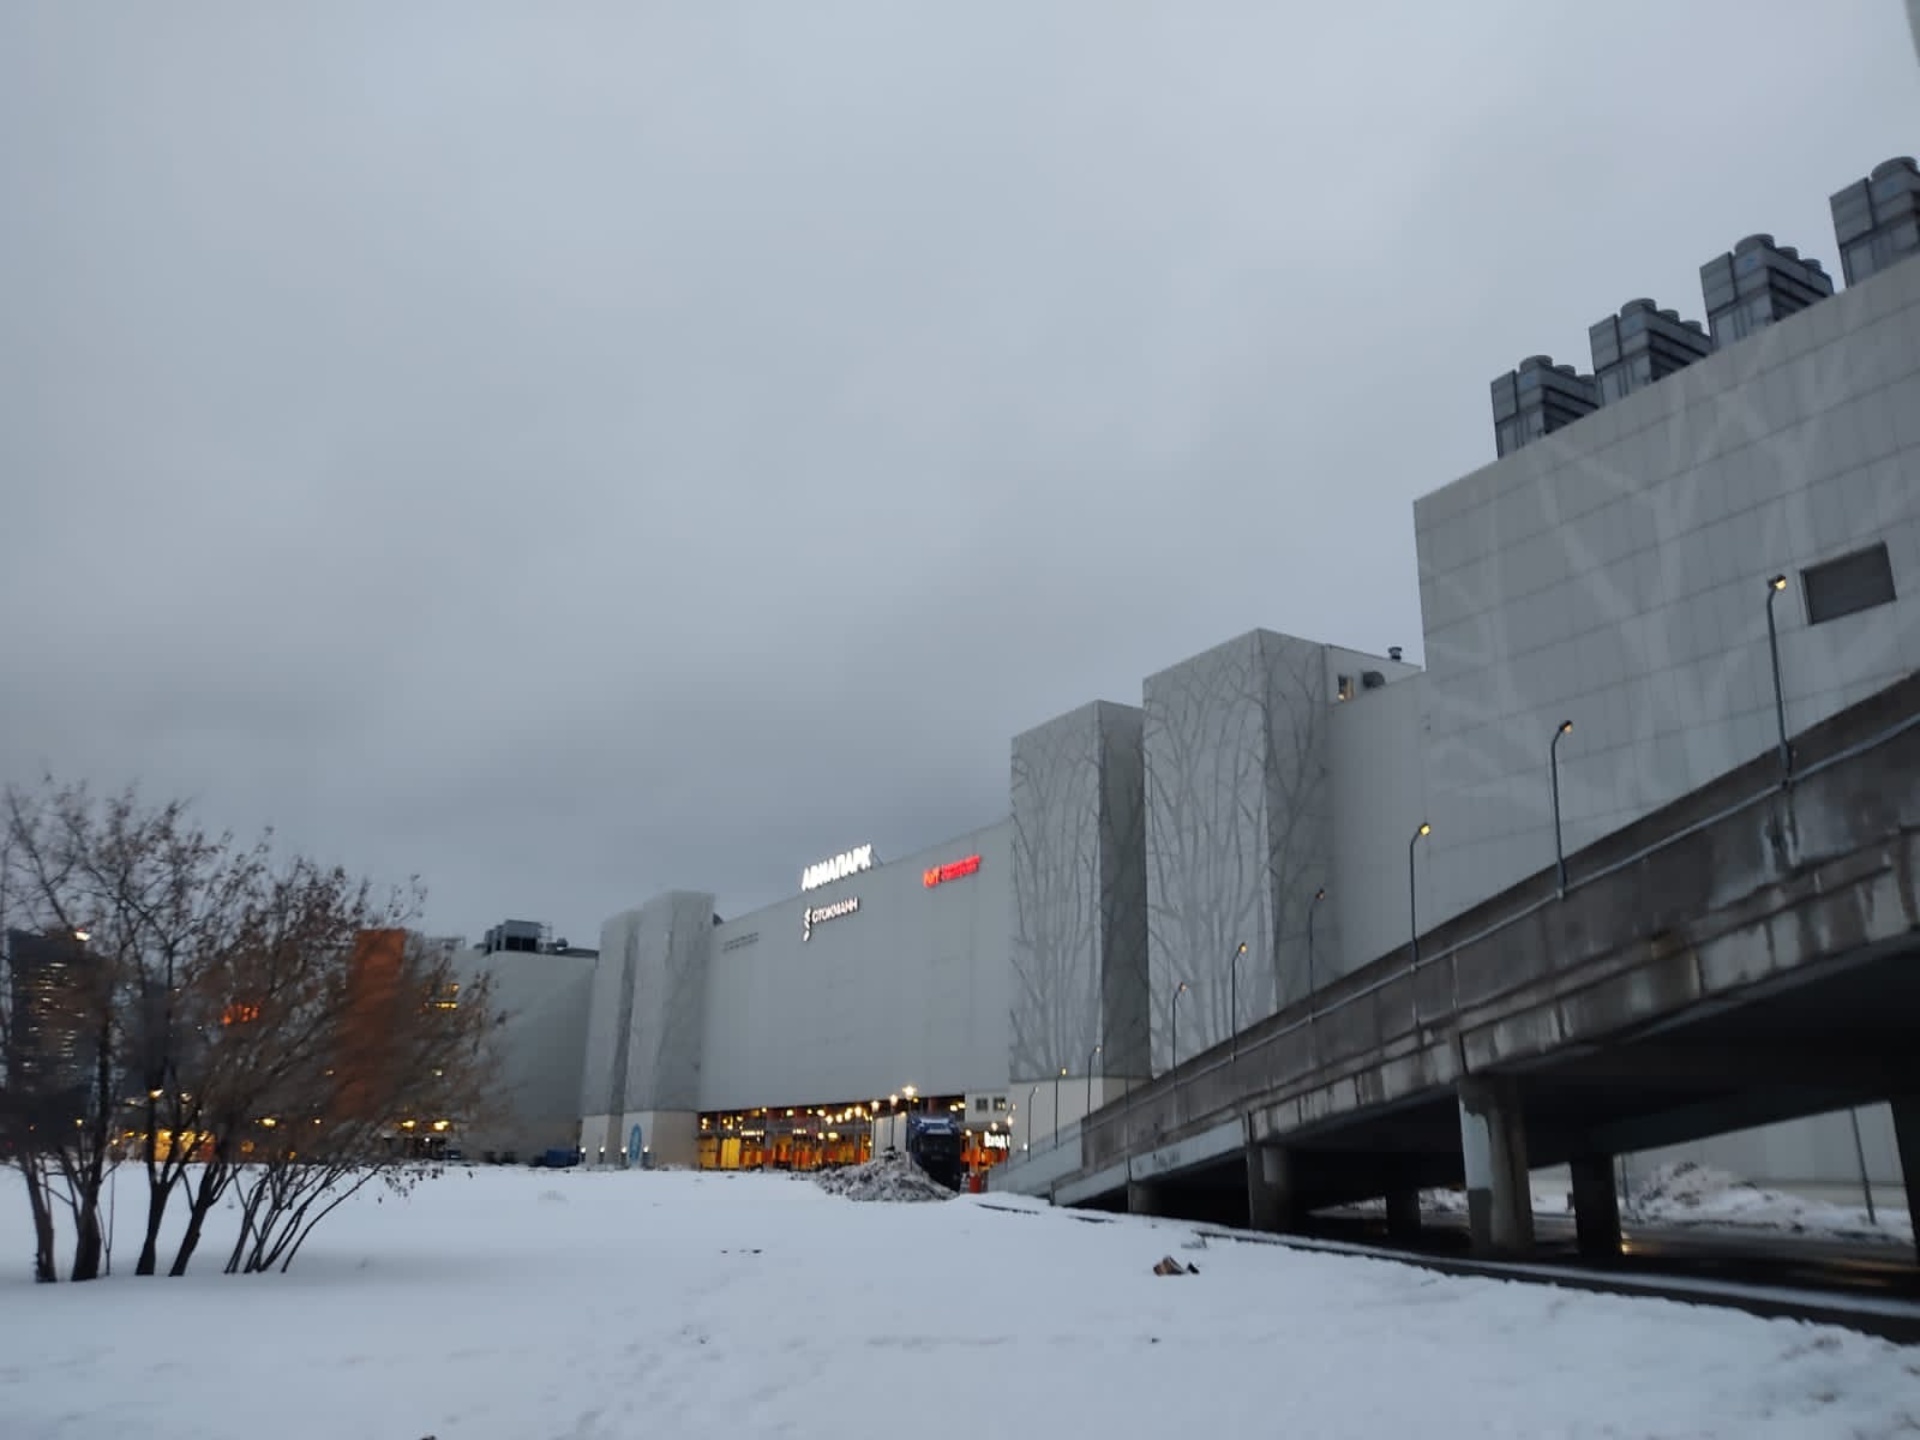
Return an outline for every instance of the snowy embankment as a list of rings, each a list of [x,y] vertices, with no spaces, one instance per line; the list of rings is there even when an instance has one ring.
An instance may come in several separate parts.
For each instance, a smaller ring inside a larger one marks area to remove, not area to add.
[[[1682,1161],[1663,1166],[1631,1181],[1620,1211],[1624,1223],[1654,1228],[1677,1227],[1799,1235],[1814,1238],[1905,1246],[1913,1243],[1913,1230],[1903,1191],[1892,1189],[1870,1218],[1864,1206],[1840,1205],[1771,1190],[1696,1162]],[[1534,1215],[1562,1217],[1573,1214],[1569,1189],[1542,1185],[1537,1175],[1531,1192]],[[1429,1214],[1464,1215],[1467,1209],[1466,1195],[1456,1188],[1422,1191],[1421,1206]],[[1346,1208],[1365,1213],[1381,1213],[1385,1203],[1375,1198]]]
[[[1194,1244],[1193,1227],[1144,1219],[1081,1216],[995,1195],[924,1204],[850,1203],[803,1179],[775,1176],[457,1170],[405,1197],[361,1195],[322,1228],[290,1275],[137,1280],[125,1275],[140,1216],[122,1189],[115,1277],[92,1285],[37,1288],[26,1282],[26,1206],[0,1203],[0,1433],[12,1440],[339,1440],[532,1440],[536,1437],[702,1436],[971,1437],[1012,1432],[1123,1437],[1173,1434],[1450,1437],[1671,1436],[1798,1440],[1891,1435],[1920,1422],[1920,1353],[1847,1333],[1716,1310],[1469,1279],[1264,1245]],[[1152,1274],[1169,1253],[1198,1273]]]

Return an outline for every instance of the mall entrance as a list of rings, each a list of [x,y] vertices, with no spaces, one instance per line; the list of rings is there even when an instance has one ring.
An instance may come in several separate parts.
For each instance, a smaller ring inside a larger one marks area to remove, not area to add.
[[[698,1162],[700,1169],[814,1171],[860,1164],[891,1151],[904,1149],[909,1115],[944,1114],[963,1126],[963,1165],[967,1173],[976,1175],[1005,1160],[1010,1152],[1011,1123],[1004,1118],[969,1124],[964,1097],[903,1094],[872,1101],[703,1113],[699,1118]]]

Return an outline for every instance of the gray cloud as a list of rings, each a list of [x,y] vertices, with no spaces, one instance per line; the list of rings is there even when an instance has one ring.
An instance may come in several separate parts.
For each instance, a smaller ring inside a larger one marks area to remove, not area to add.
[[[197,796],[210,817],[432,886],[431,923],[471,933],[508,914],[545,917],[576,937],[663,885],[716,886],[729,909],[785,893],[802,863],[869,837],[896,855],[1002,814],[1010,734],[1094,696],[1137,700],[1139,676],[1257,624],[1369,648],[1419,643],[1410,500],[1491,458],[1486,381],[1529,352],[1584,360],[1585,326],[1638,293],[1697,315],[1700,261],[1761,228],[1832,262],[1826,194],[1914,141],[1917,69],[1898,5],[1751,3],[1303,7],[1263,5],[773,6],[200,5],[97,7],[19,0],[0,11],[0,426],[2,775],[54,770]]]

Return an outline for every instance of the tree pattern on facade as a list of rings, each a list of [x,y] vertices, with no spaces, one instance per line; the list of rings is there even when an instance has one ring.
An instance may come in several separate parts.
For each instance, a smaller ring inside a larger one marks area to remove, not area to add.
[[[1014,1080],[1084,1074],[1095,1045],[1101,1047],[1100,1074],[1143,1074],[1146,1061],[1143,795],[1139,711],[1102,702],[1082,708],[1015,738],[1012,756],[1014,919],[1011,952],[1010,1066]]]
[[[657,1110],[678,1111],[697,1109],[707,972],[712,940],[713,896],[695,892],[671,892],[610,920],[603,929],[601,957],[595,970],[593,1023],[589,1036],[584,1095],[588,1114]]]
[[[1153,1069],[1162,1072],[1174,1058],[1174,990],[1183,980],[1189,988],[1179,1001],[1178,1056],[1189,1057],[1306,993],[1305,929],[1313,895],[1324,881],[1330,838],[1324,746],[1327,688],[1325,647],[1271,632],[1253,631],[1146,680],[1143,749],[1146,759],[1149,992]],[[1232,1014],[1234,956],[1242,942],[1249,950],[1238,963],[1238,1015]]]
[[[1713,357],[1417,502],[1415,520],[1430,704],[1429,813],[1438,841],[1422,859],[1421,924],[1438,924],[1554,862],[1549,747],[1558,722],[1571,717],[1578,727],[1560,752],[1564,842],[1570,853],[1626,825],[1773,746],[1775,725],[1765,607],[1766,577],[1887,534],[1911,514],[1913,481],[1889,449],[1872,452],[1874,427],[1860,410],[1915,376],[1908,325],[1843,320],[1873,314],[1871,293],[1851,288],[1813,307],[1834,329],[1809,328],[1811,316],[1766,326]],[[1807,617],[1798,583],[1777,604],[1790,731],[1806,727],[1908,671],[1897,624],[1830,626],[1795,664]],[[1880,427],[1878,445],[1891,446],[1897,436]]]
[[[1138,708],[1108,707],[1103,716],[1101,895],[1105,924],[1102,980],[1103,1056],[1098,1071],[1109,1076],[1144,1078],[1150,1074],[1149,974],[1147,913],[1145,763],[1143,747],[1144,715]]]
[[[634,967],[637,952],[632,911],[606,920],[601,929],[599,955],[595,963],[583,1060],[580,1108],[583,1117],[617,1116],[623,1109],[630,1041]]]

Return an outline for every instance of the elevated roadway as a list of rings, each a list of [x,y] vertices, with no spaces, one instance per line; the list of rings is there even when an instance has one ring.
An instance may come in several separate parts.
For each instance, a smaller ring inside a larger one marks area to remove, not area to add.
[[[1046,1150],[994,1175],[993,1187],[1044,1195],[1061,1204],[1135,1210],[1286,1232],[1312,1210],[1383,1195],[1396,1234],[1419,1229],[1418,1190],[1443,1185],[1465,1186],[1476,1254],[1527,1254],[1535,1244],[1527,1170],[1566,1163],[1572,1174],[1580,1247],[1590,1255],[1620,1252],[1613,1156],[1879,1100],[1891,1101],[1905,1173],[1920,1176],[1920,706],[1920,677],[1909,677],[1795,738],[1788,769],[1770,752],[1570,857],[1564,894],[1551,867],[1099,1109]]]

